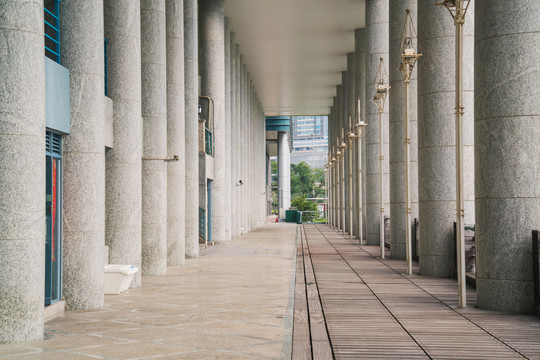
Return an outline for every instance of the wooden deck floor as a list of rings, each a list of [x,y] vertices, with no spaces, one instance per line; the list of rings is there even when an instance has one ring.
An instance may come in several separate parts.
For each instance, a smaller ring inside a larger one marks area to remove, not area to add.
[[[476,296],[474,289],[468,289],[468,309],[457,309],[457,285],[455,280],[434,278],[416,275],[406,276],[405,261],[378,258],[378,247],[362,246],[342,236],[325,225],[306,225],[301,225],[297,255],[295,309],[293,336],[293,359],[525,359],[540,359],[540,317],[499,313],[474,308]]]

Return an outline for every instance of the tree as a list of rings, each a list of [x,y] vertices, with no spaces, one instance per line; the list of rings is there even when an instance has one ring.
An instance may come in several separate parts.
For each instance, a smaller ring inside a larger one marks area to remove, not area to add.
[[[314,186],[313,187],[313,197],[318,198],[324,197],[325,196],[325,192],[324,188],[325,184],[325,174],[323,169],[319,168],[314,168],[313,170],[312,168],[313,182]]]
[[[301,162],[297,164],[291,164],[291,192],[292,198],[302,195],[306,197],[312,197],[312,192],[314,185],[314,178],[312,172],[312,170],[308,164],[304,162]]]
[[[291,203],[291,206],[296,208],[297,210],[302,211],[317,211],[317,205],[315,202],[307,200],[305,196],[301,195],[294,198]]]

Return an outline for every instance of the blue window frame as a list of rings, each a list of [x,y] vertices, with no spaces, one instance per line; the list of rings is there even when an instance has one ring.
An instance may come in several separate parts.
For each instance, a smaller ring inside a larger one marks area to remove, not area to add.
[[[45,247],[45,304],[46,306],[61,300],[62,260],[62,139],[61,135],[47,131],[46,136],[46,200],[45,198],[47,233]]]
[[[59,17],[59,4],[60,0],[44,0],[44,30],[45,42],[45,56],[46,56],[58,63],[60,63],[60,40]]]

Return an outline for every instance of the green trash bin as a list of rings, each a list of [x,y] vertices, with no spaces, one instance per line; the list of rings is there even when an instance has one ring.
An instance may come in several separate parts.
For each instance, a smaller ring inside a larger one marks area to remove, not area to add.
[[[288,222],[297,222],[298,220],[298,211],[296,210],[286,210],[285,217],[285,221]]]

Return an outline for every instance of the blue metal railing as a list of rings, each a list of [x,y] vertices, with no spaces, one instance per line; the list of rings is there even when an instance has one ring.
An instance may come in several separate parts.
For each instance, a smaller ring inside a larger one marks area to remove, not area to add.
[[[59,0],[54,0],[54,4],[52,9],[47,9],[47,7],[44,7],[44,21],[45,29],[44,27],[45,43],[45,55],[60,64],[60,40],[59,17]]]
[[[201,208],[199,208],[199,238],[206,240],[206,223],[205,210]]]

